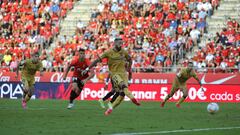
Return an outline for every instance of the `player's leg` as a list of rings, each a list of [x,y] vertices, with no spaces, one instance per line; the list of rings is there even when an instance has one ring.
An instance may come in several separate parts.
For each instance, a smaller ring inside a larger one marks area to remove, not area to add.
[[[105,111],[105,115],[108,115],[112,112],[113,108],[117,107],[123,100],[124,99],[124,95],[123,97],[124,92],[120,92],[119,90],[121,89],[116,89],[116,93],[123,93],[123,94],[119,94],[117,97],[115,96],[116,99],[114,101],[112,100],[111,99],[112,103],[110,101],[108,104],[108,108],[106,112]]]
[[[127,76],[121,75],[123,76],[121,76],[117,74],[113,75],[112,76],[112,80],[114,84],[114,86],[118,86],[118,88],[120,88],[115,91],[120,92],[120,94],[113,103],[112,105],[114,109],[116,107],[123,101],[125,95],[135,104],[139,106],[140,104],[137,99],[135,99],[133,95],[131,95],[133,94],[129,92],[128,87],[128,80]],[[108,108],[108,109],[105,113],[105,115],[109,115],[112,111],[112,108]],[[124,94],[124,95],[122,94],[123,92]]]
[[[118,92],[115,94],[115,98],[116,99],[112,100],[112,108],[116,108],[124,99],[125,93],[123,92]],[[115,103],[115,101],[116,101],[116,102]]]
[[[181,103],[187,98],[188,94],[187,88],[185,87],[183,88],[181,88],[181,90],[183,93],[183,95],[180,99],[176,104],[176,108],[177,106],[179,108]]]
[[[70,109],[73,107],[74,107],[74,103],[73,102],[80,94],[82,90],[83,86],[82,82],[80,82],[82,81],[78,79],[76,80],[72,83],[72,89],[70,94],[69,103],[67,108]]]
[[[171,98],[178,89],[178,87],[173,83],[170,93],[166,96],[164,100],[161,104],[161,107],[164,107],[165,103]]]
[[[133,93],[129,92],[128,87],[124,81],[122,81],[119,86],[120,88],[119,87],[120,91],[120,94],[117,98],[117,96],[116,94],[117,99],[116,97],[116,101],[113,102],[116,104],[121,104],[117,102],[119,102],[122,101],[125,95],[129,98],[130,98],[131,101],[135,104],[139,106],[140,104],[138,100],[136,99],[135,98],[132,94]]]
[[[23,108],[26,108],[27,107],[27,103],[31,98],[34,92],[34,86],[29,86],[29,88],[27,88],[27,92],[24,99],[23,98],[22,104]]]
[[[28,102],[31,98],[34,92],[34,85],[30,85],[32,86],[29,86],[29,89],[25,97],[25,102]]]
[[[123,90],[125,95],[129,98],[130,98],[131,101],[138,106],[142,105],[140,103],[132,94],[128,89],[129,88],[125,85],[123,85]]]
[[[116,92],[110,101],[110,103],[113,103],[120,94],[120,92]],[[125,96],[124,92],[122,95]]]
[[[22,106],[25,110],[27,106],[27,101],[30,99],[28,95],[28,91],[30,91],[30,89],[27,82],[25,82],[23,90],[24,95],[23,93],[22,104]]]
[[[111,82],[112,80],[112,86],[115,90],[117,92],[123,92],[122,89],[119,88],[119,85],[122,80],[119,76],[115,74],[116,75],[112,75]],[[121,97],[117,98],[113,103],[114,107],[115,105],[116,104],[120,104],[121,98]],[[110,104],[110,108],[113,108],[111,106]],[[118,89],[115,88],[118,87]]]
[[[178,80],[178,78],[175,78],[172,85],[170,93],[166,96],[164,100],[161,104],[161,107],[164,107],[165,103],[170,99],[179,88],[179,84],[180,84]]]
[[[26,79],[22,78],[21,83],[22,81],[23,86],[23,90],[22,88],[23,94],[22,99],[24,100],[26,95],[27,95],[29,88],[29,87],[28,83]]]
[[[115,91],[113,90],[111,90],[111,91],[107,93],[107,95],[103,97],[103,98],[98,100],[98,102],[99,102],[101,107],[104,108],[105,108],[104,101],[105,101],[113,95],[114,95]]]
[[[108,115],[112,112],[113,108],[114,108],[120,104],[124,97],[120,95],[119,95],[113,103],[111,105],[111,102],[109,102],[108,107],[109,107],[105,113],[105,115]],[[115,88],[116,93],[124,93],[122,89],[120,88],[119,87],[120,81],[121,83],[121,79],[118,75],[114,75],[113,74],[112,79],[113,88]]]
[[[69,103],[67,107],[68,109],[72,109],[70,108],[74,107],[74,102],[73,104],[74,98],[75,100],[78,96],[78,92],[77,94],[78,90],[77,91],[78,87],[77,87],[76,83],[72,83],[72,89],[70,94]]]
[[[104,101],[105,101],[113,95],[114,95],[115,91],[114,90],[110,90],[112,91],[108,92],[106,96],[101,99]]]
[[[25,84],[23,84],[23,90],[22,88],[23,94],[22,99],[24,100],[28,92],[26,91],[28,91],[25,86]]]
[[[108,108],[113,108],[113,104],[112,106],[113,103],[119,95],[120,92],[116,92],[110,101],[109,103],[108,101]],[[123,95],[125,96],[124,92]]]
[[[105,101],[113,95],[114,95],[116,91],[114,90],[116,89],[114,85],[113,81],[111,81],[112,86],[112,90],[104,97],[103,96],[102,100]]]
[[[23,94],[24,92],[22,102],[22,107],[25,109],[27,107],[27,103],[30,99],[33,93],[34,89],[34,81],[35,83],[34,79],[27,79],[23,78],[22,80],[23,86]]]
[[[35,79],[34,78],[29,80],[28,79],[29,90],[25,98],[26,102],[28,102],[31,98],[34,93],[34,91]]]
[[[135,98],[129,90],[128,87],[128,76],[126,75],[120,74],[122,75],[117,76],[120,83],[119,84],[119,88],[123,90],[124,94],[129,98],[130,98],[131,101],[138,106],[140,105],[139,101]]]
[[[114,107],[115,109],[123,100],[125,95],[124,92],[118,92],[119,94],[116,99],[112,104],[110,107],[109,105],[109,107],[105,113],[105,115],[107,115],[111,114],[111,113]],[[109,103],[111,103],[110,101]]]

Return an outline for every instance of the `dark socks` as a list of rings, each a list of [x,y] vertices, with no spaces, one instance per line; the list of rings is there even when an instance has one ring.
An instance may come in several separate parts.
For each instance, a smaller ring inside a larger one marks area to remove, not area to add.
[[[108,93],[102,100],[104,101],[111,97],[111,96],[115,93],[111,91],[111,92]]]
[[[118,93],[117,91],[113,97],[110,102],[113,103],[119,95],[119,91]]]
[[[71,91],[70,96],[70,103],[73,103],[73,100],[79,96],[75,93],[77,92]]]

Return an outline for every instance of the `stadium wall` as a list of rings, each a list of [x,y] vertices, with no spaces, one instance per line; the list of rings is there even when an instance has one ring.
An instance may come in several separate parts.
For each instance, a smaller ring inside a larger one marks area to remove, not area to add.
[[[203,92],[195,79],[191,79],[187,82],[187,86],[189,91],[189,96],[186,101],[189,102],[240,102],[240,74],[212,74],[208,73],[206,74],[198,74],[199,77],[203,84],[205,92]],[[137,99],[147,101],[158,101],[163,100],[166,95],[170,92],[171,87],[175,74],[151,73],[133,73],[133,78],[130,82],[129,88],[133,93]],[[46,72],[43,76],[39,76],[39,73],[35,78],[36,83],[35,86],[35,92],[33,98],[42,99],[61,99],[65,100],[69,98],[71,87],[72,86],[68,84],[71,80],[71,72],[65,81],[62,78],[64,73],[52,72]],[[19,80],[19,78],[15,78],[16,73],[8,72],[0,72],[0,97],[3,98],[17,99],[22,97],[22,85]],[[103,97],[108,91],[103,89],[104,85],[104,80],[107,74],[98,74],[92,79],[87,83],[78,99],[81,100],[96,100]],[[173,97],[170,101],[176,102],[181,96],[181,92],[179,90]],[[126,98],[125,100],[130,100]]]

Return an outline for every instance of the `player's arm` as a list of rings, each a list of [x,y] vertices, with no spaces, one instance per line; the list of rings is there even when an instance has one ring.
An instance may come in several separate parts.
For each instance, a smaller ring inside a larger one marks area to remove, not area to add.
[[[200,86],[202,87],[202,83],[201,82],[194,71],[192,71],[192,77],[196,80],[197,80]]]
[[[24,66],[25,65],[25,61],[23,60],[24,61],[20,61],[17,66],[16,70],[16,74],[15,78],[18,78],[20,66]]]
[[[199,84],[201,88],[200,88],[204,93],[205,91],[205,89],[203,87],[201,82],[197,76],[195,72],[193,74],[193,78],[198,81]]]
[[[98,62],[101,62],[101,58],[99,57],[91,63],[88,67],[89,68],[85,68],[88,69],[88,70],[97,65]]]
[[[93,69],[91,69],[89,73],[89,76],[81,82],[83,82],[84,85],[88,80],[89,80],[94,77],[95,74]]]
[[[99,58],[95,60],[84,70],[83,70],[81,74],[83,75],[87,73],[92,67],[97,66],[95,65],[99,62],[101,62],[101,58]]]
[[[63,76],[63,80],[65,80],[69,71],[70,71],[71,65],[67,65],[67,66],[64,72]]]
[[[128,64],[127,68],[128,74],[129,76],[128,77],[130,81],[132,78],[132,69],[131,71],[132,63],[132,59],[130,55],[128,54],[126,59],[127,59]]]
[[[98,62],[102,62],[102,59],[107,57],[107,54],[109,53],[104,53],[103,55],[99,57],[98,55],[98,58],[91,63],[86,69],[82,71],[82,75],[86,74],[92,67],[96,66]]]

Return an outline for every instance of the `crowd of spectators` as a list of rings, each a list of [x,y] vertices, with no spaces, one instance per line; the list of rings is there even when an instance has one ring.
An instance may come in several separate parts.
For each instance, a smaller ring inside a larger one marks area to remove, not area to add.
[[[229,18],[227,21],[226,25],[222,30],[222,31],[217,32],[213,37],[213,38],[210,37],[208,42],[207,42],[205,47],[197,49],[193,58],[192,58],[196,67],[198,67],[199,71],[202,72],[239,72],[240,70],[240,23],[238,22],[234,19]]]
[[[0,53],[1,63],[0,62],[1,67],[4,67],[4,70],[11,70],[15,69],[18,61],[28,58],[30,58],[30,54],[37,51],[43,51],[48,49],[53,40],[59,33],[59,28],[60,20],[66,16],[67,11],[73,9],[73,1],[69,0],[1,0],[0,3],[1,10],[0,11]],[[44,59],[44,56],[41,57]]]
[[[7,65],[12,70],[17,61],[23,57],[14,57],[14,55],[22,55],[21,50],[27,59],[32,51],[41,51],[41,58],[46,71],[62,71],[64,65],[68,64],[71,59],[76,53],[79,48],[86,48],[86,56],[92,60],[96,59],[101,53],[107,49],[112,47],[114,39],[120,36],[124,41],[124,48],[129,51],[133,59],[133,65],[132,69],[136,72],[160,72],[169,70],[168,68],[178,65],[184,65],[187,60],[193,60],[195,65],[200,71],[205,72],[205,67],[210,67],[219,68],[219,71],[224,71],[228,67],[233,67],[239,70],[239,22],[232,20],[228,21],[226,28],[207,43],[206,47],[200,48],[195,53],[194,57],[190,59],[186,57],[186,53],[192,52],[194,46],[198,46],[202,36],[207,32],[207,25],[206,18],[212,15],[219,5],[219,0],[167,0],[163,1],[153,0],[100,0],[97,8],[92,10],[91,19],[86,27],[81,21],[78,22],[76,32],[72,37],[62,36],[55,43],[54,50],[46,49],[52,38],[58,34],[59,20],[65,16],[67,10],[72,8],[73,3],[71,2],[71,6],[61,6],[70,1],[60,1],[54,0],[50,1],[46,1],[38,3],[38,11],[34,9],[36,2],[27,4],[32,11],[25,13],[28,15],[30,12],[33,19],[32,23],[27,21],[19,23],[23,26],[18,28],[19,38],[24,41],[19,42],[14,36],[14,29],[2,28],[0,30],[8,31],[12,37],[7,38],[18,43],[10,43],[10,48],[5,45],[1,45],[0,54],[4,54],[2,65]],[[35,20],[44,20],[44,27]],[[58,11],[57,13],[52,11],[54,5],[59,7],[54,9]],[[50,14],[49,20],[44,14]],[[105,62],[98,67],[105,67]],[[12,21],[12,26],[18,21]],[[55,21],[53,14],[58,17]],[[221,63],[225,62],[225,68],[221,68],[224,64]],[[18,15],[21,18],[27,15]],[[36,24],[29,28],[26,26]],[[9,12],[0,11],[3,14]],[[41,27],[45,33],[41,33]],[[40,40],[42,36],[45,40]],[[31,43],[32,39],[36,42]],[[26,6],[20,6],[18,9]],[[47,6],[48,12],[45,11]],[[6,44],[6,41],[1,42]],[[211,72],[209,69],[207,72]]]
[[[139,72],[143,71],[146,72],[154,72],[152,71],[161,72],[165,68],[170,68],[180,63],[184,59],[186,58],[186,53],[191,52],[193,47],[198,45],[201,37],[206,31],[207,24],[206,22],[206,18],[211,16],[218,6],[218,1],[198,1],[172,0],[159,2],[158,0],[116,0],[108,1],[100,1],[98,7],[92,11],[91,19],[88,26],[84,26],[80,20],[78,23],[76,32],[73,38],[69,40],[64,38],[68,45],[72,46],[71,50],[82,47],[87,49],[92,59],[96,57],[95,55],[100,54],[108,48],[110,49],[115,38],[121,36],[124,41],[124,46],[132,56],[133,60],[133,67],[134,71]]]

